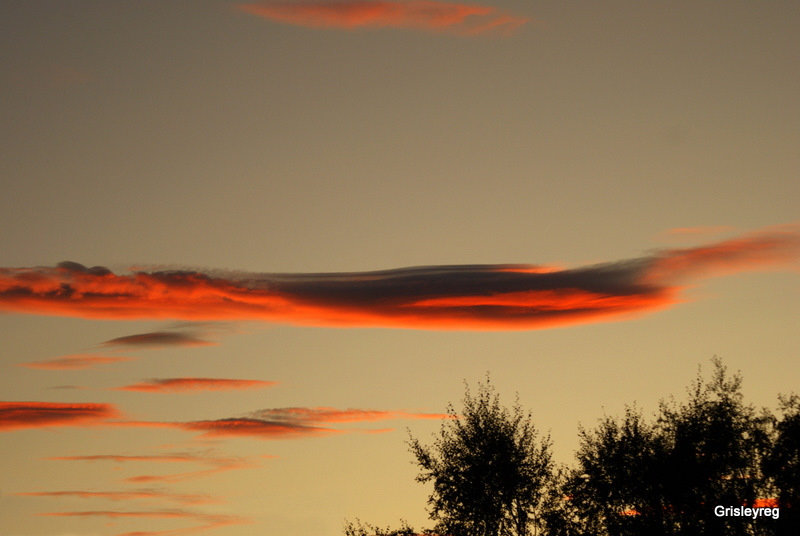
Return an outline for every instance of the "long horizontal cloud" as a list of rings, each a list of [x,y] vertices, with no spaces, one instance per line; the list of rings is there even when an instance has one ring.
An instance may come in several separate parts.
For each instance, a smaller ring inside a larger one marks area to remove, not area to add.
[[[58,357],[47,360],[37,361],[33,362],[19,363],[18,366],[37,369],[48,370],[73,370],[93,368],[98,366],[133,360],[133,358],[104,356],[91,354],[73,354]]]
[[[278,382],[268,381],[213,378],[166,378],[162,379],[154,379],[117,388],[121,390],[158,393],[167,393],[201,391],[238,390],[264,388],[274,386]]]
[[[118,417],[119,413],[114,406],[108,404],[88,403],[21,402],[20,402],[0,402],[0,431],[4,431],[28,428],[36,428],[58,426],[68,426],[99,425],[108,419]]]
[[[184,534],[203,531],[225,526],[248,523],[253,522],[250,519],[238,516],[213,514],[182,510],[119,511],[115,510],[94,510],[90,511],[77,511],[51,512],[38,514],[42,516],[67,517],[102,517],[116,519],[124,518],[135,519],[186,519],[202,523],[201,525],[186,528],[160,531],[141,531],[124,533],[118,536],[146,536]]]
[[[349,431],[322,426],[326,423],[350,423],[397,419],[440,419],[450,417],[444,414],[412,413],[400,411],[391,411],[352,409],[339,409],[327,407],[306,408],[298,407],[265,409],[252,413],[248,417],[176,423],[178,427],[192,431],[199,431],[208,436],[246,436],[264,439],[290,438],[343,433]]]
[[[131,462],[146,462],[169,463],[181,462],[194,463],[211,463],[212,465],[225,464],[229,459],[193,453],[181,452],[173,453],[149,455],[122,455],[112,454],[90,455],[63,456],[46,458],[50,460],[73,461],[110,461],[118,463]]]
[[[431,31],[445,31],[463,34],[480,34],[495,31],[510,33],[526,23],[529,19],[502,12],[493,7],[470,4],[462,4],[429,0],[341,0],[337,1],[269,2],[254,4],[244,4],[237,6],[241,11],[281,23],[310,27],[347,29],[392,27],[421,29]]]
[[[174,427],[189,431],[198,432],[207,437],[250,437],[264,439],[285,439],[341,433],[343,431],[330,428],[306,425],[292,422],[285,422],[253,418],[227,418],[223,419],[196,421],[181,423],[173,423]]]
[[[164,454],[144,455],[119,455],[109,454],[53,457],[48,459],[52,460],[73,461],[104,462],[124,463],[133,462],[162,463],[170,464],[175,463],[190,463],[210,466],[209,469],[176,473],[155,475],[139,475],[126,478],[127,482],[142,483],[171,483],[204,477],[219,473],[233,470],[258,467],[258,463],[252,459],[237,457],[221,456],[213,452],[173,452]]]
[[[110,420],[98,424],[108,427],[147,428],[169,428],[198,433],[205,437],[249,437],[261,439],[289,439],[345,433],[351,431],[323,426],[327,423],[351,423],[395,419],[436,419],[449,418],[444,414],[412,413],[400,411],[362,410],[363,409],[309,408],[294,407],[266,409],[258,411],[246,416],[217,419],[178,422]],[[142,483],[148,480],[137,480]]]
[[[652,311],[678,303],[680,290],[687,284],[702,278],[742,271],[781,267],[796,263],[800,254],[800,231],[795,227],[772,229],[700,247],[660,251],[638,258],[568,269],[521,265],[475,265],[422,267],[358,273],[305,274],[216,273],[186,270],[140,271],[120,276],[100,267],[86,268],[75,263],[62,263],[56,267],[0,268],[0,309],[25,313],[120,319],[257,320],[298,324],[343,327],[389,327],[435,329],[529,329],[613,319],[622,315]]]
[[[338,423],[371,422],[383,420],[406,419],[443,419],[451,417],[446,414],[418,413],[411,413],[400,411],[366,410],[362,409],[339,409],[328,407],[307,408],[303,407],[289,407],[287,408],[276,408],[261,410],[252,414],[252,416],[277,422],[302,423]]]
[[[120,491],[89,491],[85,490],[71,491],[54,491],[24,492],[15,494],[20,496],[41,497],[71,497],[89,499],[102,499],[114,501],[147,500],[156,500],[161,502],[165,501],[191,505],[215,503],[220,501],[207,495],[197,494],[181,494],[152,489],[136,489],[138,490]]]
[[[41,513],[40,516],[75,517],[99,517],[124,518],[197,518],[199,514],[177,510],[138,511],[137,511],[93,510],[95,511],[75,511],[57,512]]]

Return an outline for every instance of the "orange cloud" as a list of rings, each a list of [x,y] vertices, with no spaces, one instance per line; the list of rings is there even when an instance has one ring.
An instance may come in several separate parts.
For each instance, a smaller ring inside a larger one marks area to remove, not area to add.
[[[774,228],[705,246],[658,251],[643,257],[574,268],[549,268],[503,265],[433,266],[357,273],[309,274],[206,273],[195,271],[142,271],[120,276],[100,267],[87,268],[75,263],[62,263],[55,267],[0,268],[0,309],[14,312],[114,319],[250,320],[336,327],[385,327],[431,329],[532,329],[624,318],[632,314],[650,312],[678,303],[680,291],[693,280],[743,271],[795,266],[800,255],[800,230],[796,227]]]
[[[744,271],[784,266],[797,262],[800,252],[800,231],[796,228],[787,226],[768,232],[751,234],[705,246],[690,248],[666,250],[656,256],[653,263],[642,277],[642,281],[648,284],[666,285],[674,282],[707,277],[711,277]]]
[[[175,423],[175,426],[186,430],[202,432],[204,436],[219,437],[252,437],[262,439],[283,439],[344,433],[351,431],[318,426],[323,423],[343,423],[366,422],[395,419],[434,419],[451,418],[445,414],[411,413],[400,411],[365,410],[359,409],[338,409],[327,407],[308,408],[292,407],[260,410],[247,417]]]
[[[89,354],[74,354],[57,357],[47,360],[23,363],[18,363],[17,366],[46,370],[73,370],[93,368],[97,366],[132,360],[134,358],[122,357],[112,357]]]
[[[256,412],[253,415],[263,419],[280,422],[305,423],[319,423],[323,422],[334,423],[367,422],[398,419],[439,419],[450,418],[449,414],[410,413],[399,411],[365,410],[361,409],[340,409],[325,407],[306,408],[302,407],[291,407],[287,408],[279,408],[267,409]]]
[[[131,421],[112,421],[105,423],[106,426],[125,427],[172,428],[201,433],[204,437],[249,437],[261,439],[290,439],[342,433],[353,431],[320,426],[325,423],[343,423],[366,422],[394,419],[438,419],[451,417],[444,414],[412,413],[400,411],[367,410],[357,409],[338,409],[327,407],[310,408],[295,407],[266,409],[255,412],[248,416],[183,422]],[[136,482],[148,482],[156,479],[140,478]]]
[[[311,426],[290,422],[271,421],[253,418],[228,418],[224,419],[176,423],[175,426],[185,430],[201,432],[204,436],[213,437],[251,437],[265,439],[293,438],[328,434],[343,433],[340,430]]]
[[[461,4],[429,0],[394,1],[390,0],[342,0],[338,1],[274,2],[238,5],[238,10],[281,23],[310,27],[347,29],[392,27],[420,29],[431,31],[446,31],[468,35],[481,34],[496,31],[511,33],[526,23],[529,19],[500,12],[496,8],[471,4]]]
[[[236,390],[263,388],[274,386],[278,382],[270,381],[208,378],[169,378],[165,379],[154,379],[118,388],[122,390],[143,392],[166,393],[201,391]]]
[[[72,497],[90,499],[104,499],[114,501],[143,500],[149,500],[168,501],[191,505],[202,504],[215,503],[220,501],[207,495],[193,494],[179,494],[150,489],[139,489],[141,490],[123,491],[61,491],[39,492],[25,492],[15,494],[21,496],[44,497]]]
[[[56,426],[77,426],[98,424],[109,418],[113,418],[119,415],[115,407],[108,404],[86,403],[20,402],[0,402],[0,431],[5,431],[26,428],[36,428]]]

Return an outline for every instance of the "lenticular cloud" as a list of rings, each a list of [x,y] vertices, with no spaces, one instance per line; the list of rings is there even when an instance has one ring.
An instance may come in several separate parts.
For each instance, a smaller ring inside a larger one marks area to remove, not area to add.
[[[64,403],[31,401],[23,402],[1,401],[0,406],[0,432],[28,428],[37,428],[57,426],[75,426],[98,425],[109,419],[120,416],[117,410],[113,405],[96,403]]]
[[[23,313],[113,319],[253,320],[282,323],[338,327],[384,327],[430,329],[530,329],[614,319],[655,310],[675,304],[683,287],[699,279],[735,272],[796,265],[800,251],[800,233],[795,227],[764,231],[700,247],[659,251],[639,258],[564,269],[525,265],[452,265],[404,268],[369,272],[292,274],[273,274],[179,270],[138,271],[118,275],[102,267],[89,268],[70,261],[52,267],[0,268],[0,309]]]
[[[474,35],[496,32],[510,33],[526,23],[528,19],[503,12],[493,7],[471,4],[463,4],[433,0],[333,0],[322,1],[286,2],[279,1],[237,5],[238,10],[266,19],[286,24],[316,28],[334,28],[345,30],[360,28],[409,28]]]

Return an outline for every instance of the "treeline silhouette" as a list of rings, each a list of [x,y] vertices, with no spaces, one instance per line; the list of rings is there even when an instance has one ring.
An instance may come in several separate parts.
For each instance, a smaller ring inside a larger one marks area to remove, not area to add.
[[[408,445],[420,470],[417,481],[434,485],[428,500],[429,518],[435,523],[432,528],[416,530],[403,521],[398,528],[376,526],[357,520],[345,523],[344,536],[688,536],[800,536],[800,397],[780,395],[778,413],[744,403],[741,374],[730,375],[721,360],[714,357],[709,380],[699,373],[688,389],[688,401],[663,400],[653,418],[647,420],[635,406],[629,406],[620,418],[604,417],[593,429],[582,428],[574,466],[556,465],[551,458],[551,439],[538,433],[530,415],[516,402],[510,409],[502,406],[488,376],[473,395],[468,385],[460,413],[451,404],[447,410],[453,418],[445,421],[430,446],[411,436]]]

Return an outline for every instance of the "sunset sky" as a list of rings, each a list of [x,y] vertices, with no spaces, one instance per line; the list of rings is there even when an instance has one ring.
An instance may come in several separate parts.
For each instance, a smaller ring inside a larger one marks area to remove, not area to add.
[[[459,406],[465,387],[489,375],[504,401],[530,409],[540,432],[551,435],[556,461],[571,463],[579,429],[636,402],[649,416],[669,394],[678,396],[715,354],[744,375],[744,395],[757,406],[775,407],[778,393],[800,392],[800,69],[800,5],[796,2],[627,2],[371,0],[251,2],[250,1],[9,1],[0,4],[2,150],[0,212],[0,533],[10,536],[340,535],[345,519],[429,527],[425,507],[429,488],[415,482],[407,430],[425,442],[441,425],[449,401]]]

